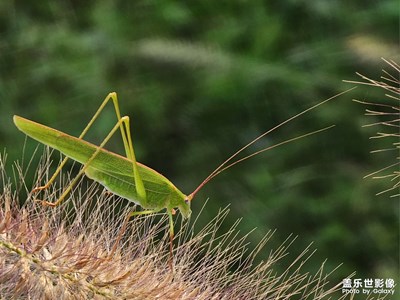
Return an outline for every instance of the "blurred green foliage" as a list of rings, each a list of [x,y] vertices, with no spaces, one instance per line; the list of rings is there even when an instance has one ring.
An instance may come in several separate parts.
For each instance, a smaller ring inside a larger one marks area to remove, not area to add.
[[[342,83],[342,79],[357,80],[356,71],[377,79],[383,64],[379,57],[398,58],[398,2],[394,0],[372,1],[304,0],[272,1],[143,1],[63,1],[0,1],[0,147],[7,149],[10,162],[21,157],[24,138],[12,124],[12,114],[18,114],[77,136],[109,91],[118,92],[122,112],[132,118],[133,136],[138,159],[167,176],[184,192],[189,193],[220,163],[241,146],[268,129],[317,102],[352,86]],[[355,270],[359,277],[369,278],[393,276],[398,267],[398,199],[389,199],[388,195],[375,196],[376,192],[385,189],[385,183],[361,178],[384,165],[393,157],[369,154],[369,150],[385,147],[385,141],[368,139],[372,129],[360,127],[367,122],[362,113],[364,107],[351,101],[352,98],[373,100],[383,96],[381,91],[365,87],[355,90],[299,119],[264,139],[252,150],[332,124],[337,125],[334,129],[274,150],[231,169],[206,186],[192,204],[195,217],[206,199],[210,198],[199,224],[205,224],[219,208],[230,204],[232,211],[228,225],[241,216],[243,233],[258,227],[251,237],[255,244],[269,229],[277,228],[275,243],[280,243],[291,233],[300,236],[294,247],[299,251],[312,241],[318,250],[314,258],[318,263],[328,257],[328,265],[332,267],[344,263],[337,274],[339,280]],[[115,121],[111,108],[94,127],[88,139],[97,143],[102,140]],[[107,148],[122,153],[122,144],[117,139]],[[28,157],[37,144],[29,139],[26,152]],[[269,254],[267,248],[260,258]]]

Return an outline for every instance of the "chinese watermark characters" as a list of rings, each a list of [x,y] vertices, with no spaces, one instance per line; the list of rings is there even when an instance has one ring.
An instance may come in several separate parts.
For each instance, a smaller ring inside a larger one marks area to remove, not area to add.
[[[367,294],[365,295],[374,294],[380,295],[385,294],[389,294],[394,295],[396,285],[394,279],[390,278],[383,279],[381,278],[364,278],[366,279],[357,278],[353,279],[349,278],[345,278],[342,282],[342,293],[345,294]]]

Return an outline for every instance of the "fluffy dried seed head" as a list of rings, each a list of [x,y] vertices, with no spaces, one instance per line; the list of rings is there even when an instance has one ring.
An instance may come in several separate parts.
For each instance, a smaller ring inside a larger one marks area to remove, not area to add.
[[[26,185],[23,170],[17,165],[14,169],[18,179],[14,184],[4,170],[5,155],[0,157],[0,169],[2,189],[0,193],[0,294],[6,299],[205,299],[330,299],[334,294],[336,299],[344,299],[347,295],[335,294],[341,283],[329,283],[323,264],[315,274],[303,273],[303,266],[313,253],[309,248],[300,253],[296,260],[287,262],[288,268],[280,274],[274,269],[274,265],[283,263],[288,249],[294,239],[290,238],[263,261],[256,264],[253,259],[274,233],[269,232],[256,248],[248,254],[246,236],[238,238],[237,221],[228,232],[218,235],[217,230],[228,214],[227,209],[221,210],[214,220],[195,234],[193,224],[183,223],[175,238],[173,272],[169,266],[168,237],[167,219],[163,216],[144,216],[131,219],[123,233],[121,229],[125,217],[131,208],[120,208],[121,199],[102,192],[98,185],[92,184],[85,191],[80,183],[68,199],[56,208],[43,207],[33,200],[37,197],[54,202],[68,180],[67,176],[48,190],[36,195],[30,194],[31,187]],[[48,178],[49,156],[47,152],[36,172],[36,187],[41,179]],[[19,206],[19,201],[26,201],[23,205]],[[25,191],[28,195],[21,199]]]
[[[385,179],[390,187],[377,194],[392,193],[391,197],[398,197],[400,185],[400,173],[399,168],[400,162],[400,158],[398,154],[400,149],[400,78],[400,65],[394,61],[383,59],[389,67],[389,71],[383,70],[383,74],[379,80],[371,79],[361,74],[357,73],[364,81],[354,83],[361,85],[368,85],[382,90],[382,98],[371,102],[356,100],[355,101],[366,105],[365,115],[374,120],[373,122],[363,127],[377,127],[379,128],[375,135],[370,139],[380,139],[384,138],[391,144],[383,149],[378,149],[371,152],[383,152],[392,154],[393,160],[390,164],[364,177],[371,177],[375,179]]]

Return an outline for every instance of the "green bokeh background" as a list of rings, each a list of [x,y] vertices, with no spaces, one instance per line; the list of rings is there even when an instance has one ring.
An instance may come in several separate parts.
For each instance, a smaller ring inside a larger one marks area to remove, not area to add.
[[[134,143],[138,160],[163,173],[183,191],[189,194],[220,163],[241,146],[273,126],[312,105],[352,86],[342,80],[358,80],[355,71],[378,79],[385,64],[380,58],[399,59],[398,2],[389,0],[376,1],[302,0],[272,1],[170,1],[60,1],[0,1],[0,149],[7,148],[8,163],[21,158],[24,138],[12,124],[12,114],[18,114],[77,136],[110,90],[118,92],[122,113],[131,116]],[[240,231],[245,233],[257,226],[250,238],[252,248],[269,229],[278,229],[270,247],[279,245],[290,233],[299,236],[291,251],[293,258],[312,241],[317,250],[310,268],[316,270],[327,257],[328,269],[344,263],[335,276],[339,280],[355,270],[358,278],[389,278],[398,273],[399,252],[398,227],[399,212],[398,199],[374,195],[390,185],[385,181],[362,179],[365,175],[389,164],[396,157],[388,154],[369,154],[370,150],[385,147],[389,141],[368,139],[377,129],[360,127],[377,120],[363,116],[364,107],[351,99],[383,101],[383,91],[369,87],[359,87],[271,134],[254,147],[252,151],[291,137],[333,124],[335,128],[321,134],[281,147],[233,168],[205,187],[193,202],[193,215],[197,215],[207,198],[208,203],[199,221],[199,227],[215,216],[219,208],[230,204],[231,212],[221,233],[241,217]],[[93,129],[87,139],[99,143],[116,120],[110,108]],[[116,138],[107,148],[120,153],[124,150],[121,142]],[[29,139],[26,151],[28,158],[37,144]],[[268,246],[259,259],[266,259],[270,250]]]

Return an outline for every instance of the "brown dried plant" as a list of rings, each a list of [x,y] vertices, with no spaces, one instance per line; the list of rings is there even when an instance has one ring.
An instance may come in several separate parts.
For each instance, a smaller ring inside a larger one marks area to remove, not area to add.
[[[100,187],[96,184],[89,185],[87,189],[83,189],[84,183],[78,185],[68,200],[56,208],[47,208],[34,201],[30,191],[32,187],[25,182],[26,169],[14,164],[14,181],[5,170],[5,154],[0,156],[0,291],[0,299],[208,299],[333,299],[343,299],[347,297],[339,292],[341,283],[330,283],[328,279],[331,272],[326,273],[323,263],[313,275],[303,271],[313,252],[309,247],[300,253],[294,261],[285,261],[288,250],[295,238],[289,237],[279,248],[272,250],[264,261],[256,263],[255,258],[274,233],[269,231],[254,250],[250,251],[245,236],[240,237],[236,221],[228,232],[218,234],[221,223],[227,221],[228,209],[222,209],[213,221],[195,233],[195,222],[183,224],[175,237],[173,271],[169,268],[168,232],[166,219],[162,216],[145,216],[133,218],[119,239],[124,218],[132,207],[121,208],[121,199],[104,192],[99,193]],[[36,171],[36,184],[48,177],[50,157],[46,151]],[[69,180],[65,173],[56,186],[41,194],[47,201],[54,201],[62,188]],[[286,271],[279,272],[274,269],[274,265],[287,263]]]
[[[399,153],[400,145],[400,67],[395,61],[382,59],[391,69],[390,71],[382,70],[384,74],[379,80],[371,79],[361,74],[357,73],[364,81],[360,82],[356,81],[348,81],[361,85],[366,85],[381,89],[385,97],[376,101],[367,101],[353,100],[359,103],[366,105],[365,114],[374,120],[373,122],[363,126],[366,127],[376,126],[378,130],[375,135],[370,137],[372,139],[380,139],[384,138],[390,141],[390,146],[386,148],[371,151],[370,153],[385,152],[393,156],[394,161],[390,164],[380,169],[365,176],[366,177],[371,177],[375,179],[388,179],[390,187],[378,193],[378,195],[388,192],[393,193],[390,197],[397,197],[400,195],[399,191],[400,187],[400,157]]]

